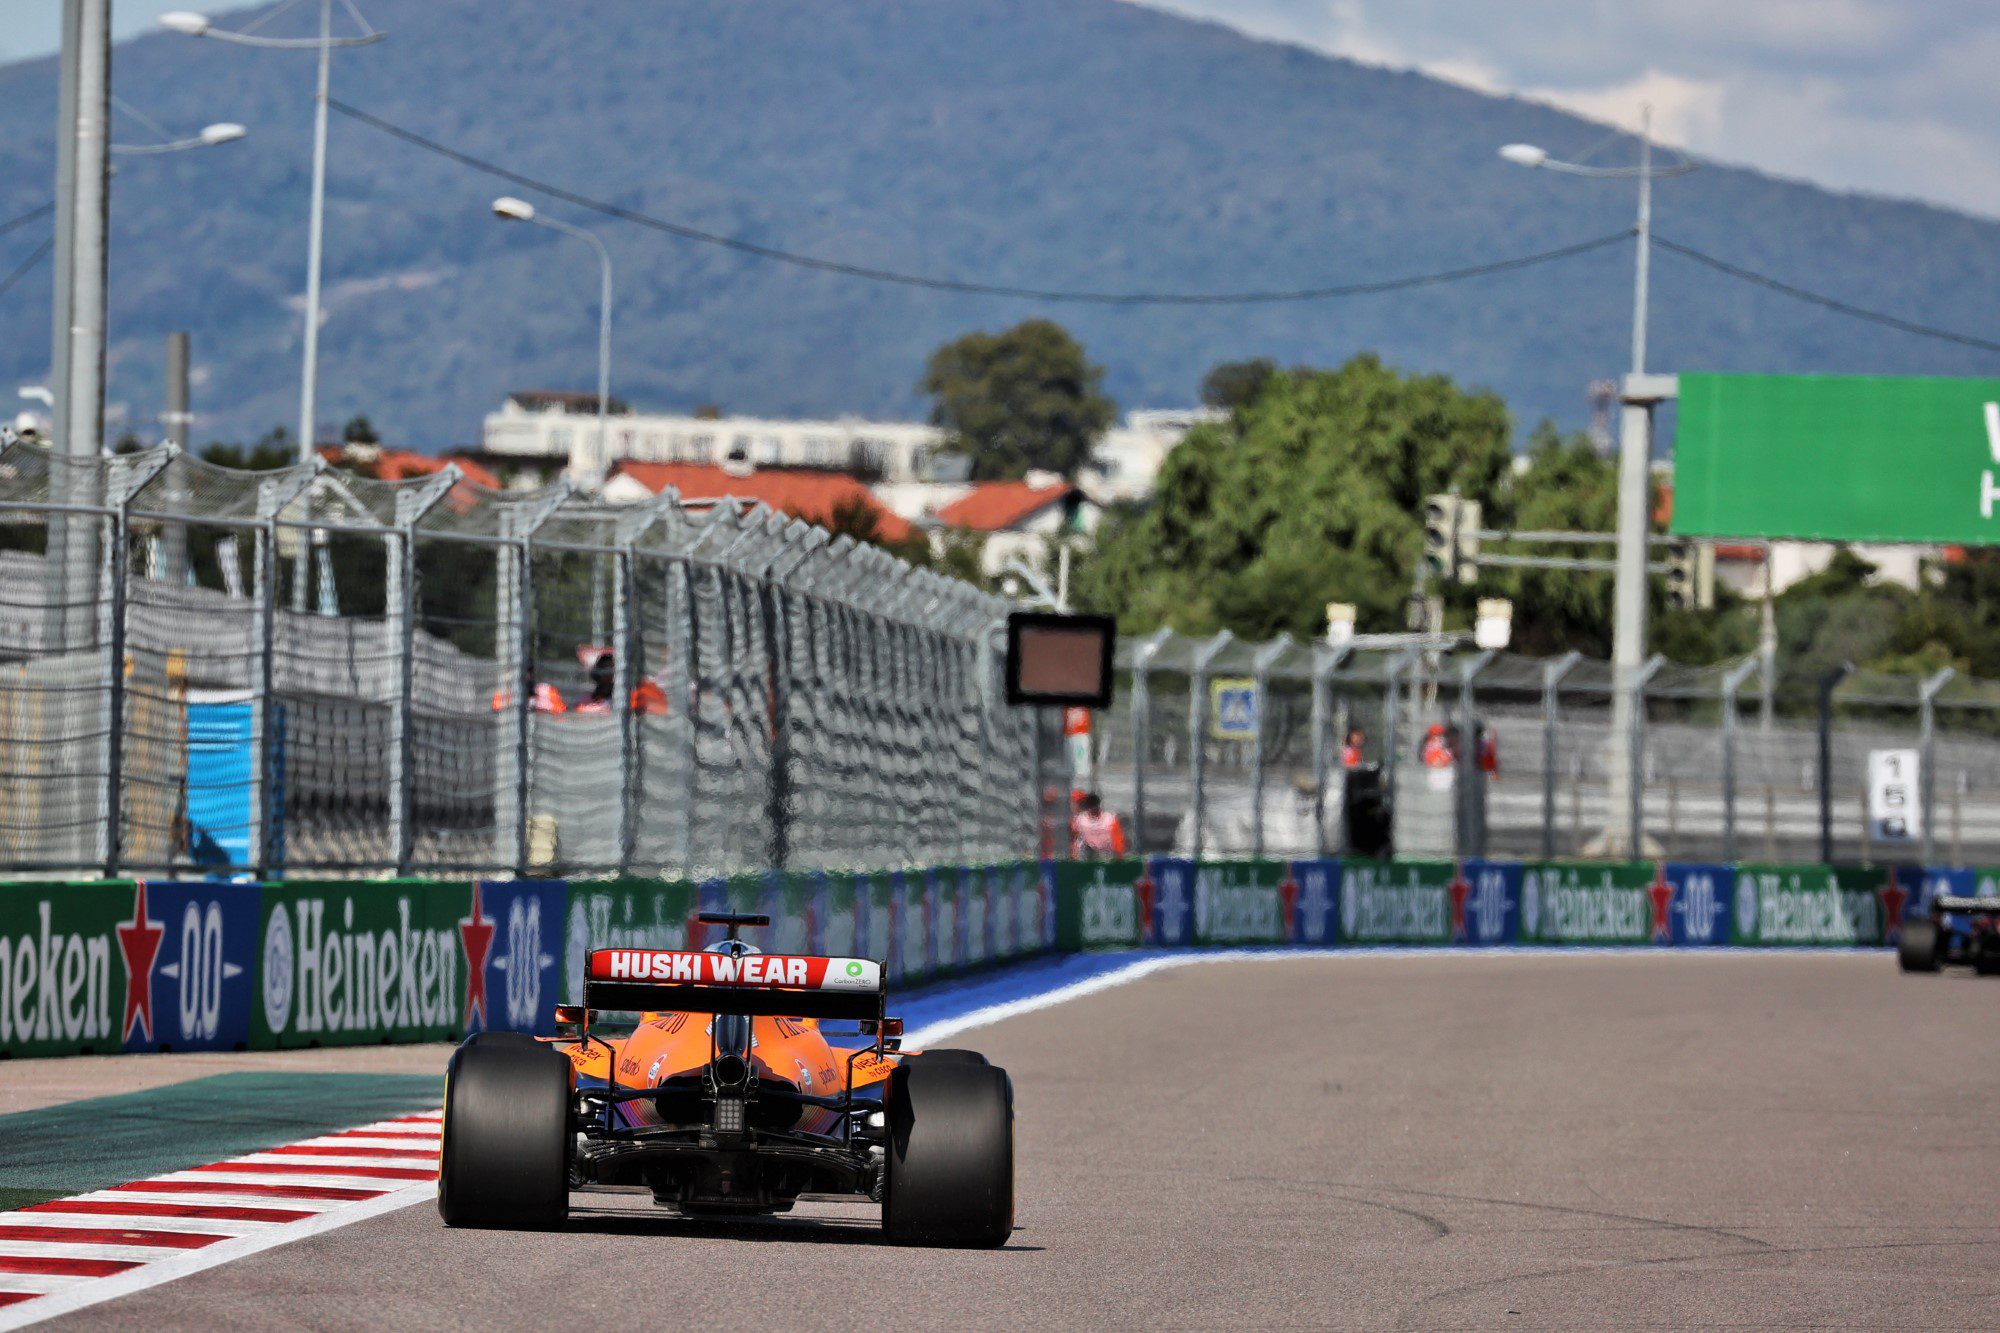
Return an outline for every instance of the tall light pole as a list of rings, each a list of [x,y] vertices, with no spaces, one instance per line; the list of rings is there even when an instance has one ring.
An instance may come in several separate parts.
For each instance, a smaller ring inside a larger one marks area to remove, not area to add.
[[[1557,160],[1536,145],[1510,144],[1498,150],[1505,160],[1525,166],[1602,179],[1637,179],[1639,188],[1636,224],[1631,369],[1624,388],[1620,448],[1614,589],[1613,704],[1608,759],[1611,813],[1601,849],[1610,854],[1643,855],[1643,849],[1631,845],[1631,808],[1636,805],[1631,743],[1639,701],[1635,698],[1639,672],[1646,657],[1647,609],[1648,498],[1652,408],[1661,395],[1646,383],[1652,194],[1653,180],[1695,170],[1697,165],[1683,155],[1667,168],[1654,167],[1649,107],[1642,107],[1639,163],[1632,167],[1603,167]]]
[[[591,487],[601,484],[608,464],[608,415],[611,354],[612,266],[608,251],[600,239],[590,231],[564,222],[539,216],[532,204],[514,197],[500,197],[493,201],[492,210],[499,219],[532,223],[584,240],[596,250],[600,262],[601,274],[597,407],[597,434],[595,450],[586,454],[585,464],[576,478],[580,485]]]
[[[167,29],[194,37],[209,37],[242,45],[286,50],[313,49],[318,53],[304,341],[298,450],[301,462],[311,460],[316,431],[317,371],[331,56],[334,49],[367,45],[383,39],[388,34],[375,29],[353,37],[335,38],[332,34],[332,0],[321,0],[320,31],[317,38],[274,38],[216,29],[203,14],[177,10],[162,15],[158,22]]]

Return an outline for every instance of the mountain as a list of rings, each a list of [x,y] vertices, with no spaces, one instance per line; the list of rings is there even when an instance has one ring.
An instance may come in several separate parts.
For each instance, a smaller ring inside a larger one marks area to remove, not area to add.
[[[367,0],[388,41],[336,57],[333,95],[399,125],[547,181],[712,232],[866,265],[1033,288],[1202,291],[1316,286],[1443,269],[1553,248],[1630,226],[1631,186],[1524,170],[1496,158],[1498,144],[1527,140],[1572,155],[1603,139],[1603,128],[1546,107],[1274,44],[1112,0]],[[1417,291],[1296,305],[1151,308],[1059,305],[904,288],[792,267],[601,218],[472,171],[336,115],[332,131],[321,406],[325,427],[364,411],[394,440],[433,450],[475,439],[480,419],[512,387],[588,388],[594,381],[596,276],[591,254],[572,239],[490,217],[491,198],[514,192],[605,237],[617,269],[615,393],[642,405],[782,413],[916,415],[922,361],[945,338],[1046,313],[1068,324],[1108,369],[1107,386],[1124,407],[1186,404],[1214,362],[1260,355],[1328,365],[1363,349],[1503,392],[1524,428],[1542,415],[1581,425],[1586,382],[1624,369],[1629,335],[1630,251],[1624,244],[1548,265]],[[113,187],[111,399],[147,430],[159,409],[163,334],[194,332],[200,438],[240,438],[295,420],[313,58],[159,33],[117,47],[113,82],[123,100],[176,131],[227,118],[251,126],[248,140],[225,148],[122,161]],[[2000,337],[2000,223],[1913,203],[1842,194],[1741,169],[1711,166],[1658,188],[1659,233],[1735,263],[1931,324]],[[1653,368],[1992,374],[1994,355],[1858,322],[1662,254],[1655,261]],[[52,175],[56,62],[0,67],[0,220],[47,199]],[[0,296],[0,385],[35,383],[47,374],[47,264]],[[39,223],[0,237],[2,275],[47,235]],[[266,31],[307,30],[301,8]],[[121,115],[119,138],[146,132]]]

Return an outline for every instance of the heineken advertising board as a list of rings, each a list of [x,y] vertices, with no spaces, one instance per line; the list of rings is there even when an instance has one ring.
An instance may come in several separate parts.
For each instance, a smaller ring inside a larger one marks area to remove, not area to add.
[[[1904,377],[1732,375],[1680,374],[1671,531],[1694,537],[1781,537],[1841,541],[1986,544],[2000,539],[2000,380]]]
[[[1740,944],[1846,946],[1892,943],[1912,893],[1909,879],[1893,869],[1746,864],[1737,867],[1733,905],[1734,941]]]
[[[1522,873],[1520,936],[1523,943],[1566,944],[1647,944],[1659,938],[1657,927],[1666,911],[1655,904],[1670,900],[1671,890],[1655,891],[1655,867],[1648,863],[1572,863],[1552,862],[1527,864]]]
[[[557,881],[492,881],[450,882],[393,880],[380,882],[292,881],[262,887],[258,1003],[251,1008],[251,1040],[258,1047],[443,1040],[487,1028],[551,1032],[563,947],[565,885]]]
[[[256,930],[256,889],[233,884],[125,882],[0,885],[0,1052],[16,1056],[123,1051],[235,1049],[247,1042]]]
[[[1271,860],[1231,860],[1200,863],[1195,873],[1194,942],[1200,945],[1270,944],[1289,939],[1298,889],[1287,862]]]
[[[1138,859],[1051,862],[1044,873],[1051,879],[1056,905],[1056,942],[1058,948],[1137,947],[1142,941],[1150,917],[1153,887],[1146,862]]]

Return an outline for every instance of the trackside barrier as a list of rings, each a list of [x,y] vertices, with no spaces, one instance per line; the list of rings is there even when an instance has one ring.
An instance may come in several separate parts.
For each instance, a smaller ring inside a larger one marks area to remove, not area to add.
[[[700,911],[769,913],[768,949],[882,957],[898,985],[921,982],[1052,949],[1285,944],[1320,946],[1406,945],[1871,946],[1893,943],[1901,920],[1927,911],[1933,896],[2000,894],[2000,869],[1651,862],[1618,864],[1489,860],[1195,860],[1161,857],[1099,862],[1017,862],[872,873],[774,872],[708,879],[43,882],[0,884],[0,1056],[237,1049],[441,1040],[484,1029],[549,1032],[556,1001],[580,994],[584,955],[596,947],[700,947],[709,942]]]
[[[1936,893],[2000,893],[2000,871],[1945,868],[1655,862],[1634,863],[1336,859],[1202,861],[1157,857],[1101,862],[1044,862],[1043,873],[1054,898],[1058,949],[1239,944],[1496,946],[1522,944],[1657,947],[1775,946],[1875,947],[1894,943],[1902,920],[1923,913]]]
[[[1053,899],[1034,863],[1024,861],[880,873],[776,872],[699,881],[603,880],[53,881],[0,884],[0,1057],[156,1051],[229,1050],[447,1040],[482,1029],[552,1032],[553,1005],[579,995],[586,950],[608,946],[699,947],[710,941],[696,917],[703,910],[767,912],[774,922],[761,941],[769,949],[884,957],[898,983],[921,982],[1052,948],[1055,938]]]

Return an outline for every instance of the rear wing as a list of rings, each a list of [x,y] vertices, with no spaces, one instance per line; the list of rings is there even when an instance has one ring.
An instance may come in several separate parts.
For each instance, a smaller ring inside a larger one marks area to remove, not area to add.
[[[1932,903],[1934,911],[1946,914],[1964,913],[1980,915],[2000,915],[2000,897],[1980,897],[1940,895]]]
[[[858,1021],[882,1018],[886,1001],[886,986],[881,963],[859,958],[755,954],[736,956],[722,953],[635,949],[604,949],[588,955],[583,1002],[591,1010],[696,1012]]]

